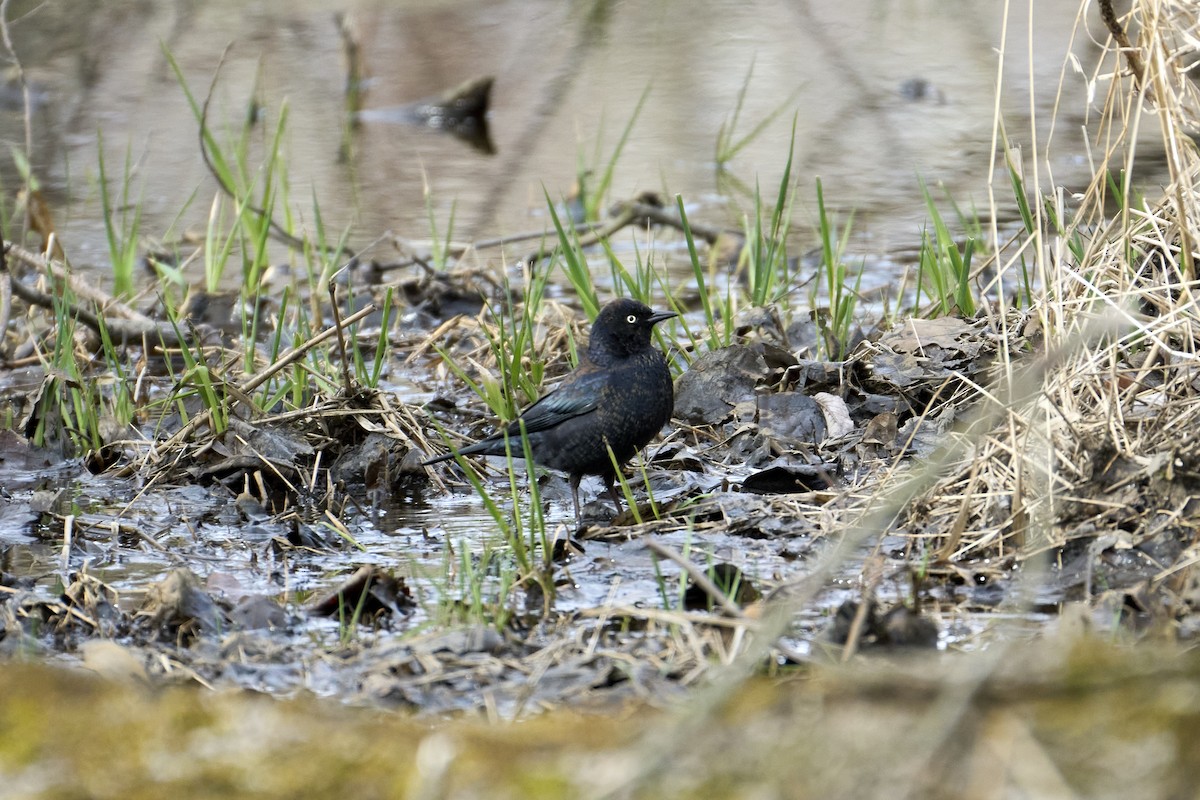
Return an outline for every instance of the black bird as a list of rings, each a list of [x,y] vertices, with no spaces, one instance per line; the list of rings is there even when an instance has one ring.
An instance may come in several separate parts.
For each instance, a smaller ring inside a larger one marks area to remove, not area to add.
[[[582,475],[598,475],[603,479],[608,494],[621,514],[620,498],[614,486],[615,470],[608,452],[609,446],[618,465],[628,460],[659,432],[673,414],[673,383],[666,359],[652,344],[652,330],[655,324],[678,315],[672,312],[657,312],[632,299],[617,299],[604,307],[595,321],[585,353],[581,356],[579,366],[555,389],[537,400],[503,431],[456,451],[460,454],[506,455],[505,436],[509,437],[512,455],[520,457],[523,452],[520,435],[523,421],[533,459],[544,466],[568,472],[577,523],[581,520],[578,489]],[[424,466],[452,459],[454,452],[429,459]]]

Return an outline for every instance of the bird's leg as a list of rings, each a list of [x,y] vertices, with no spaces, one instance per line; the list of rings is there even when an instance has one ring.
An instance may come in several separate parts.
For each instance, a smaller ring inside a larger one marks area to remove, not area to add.
[[[572,492],[573,501],[575,516],[577,527],[581,527],[582,523],[581,512],[579,500],[579,486],[582,475],[570,474],[569,481]]]
[[[617,491],[615,485],[615,476],[610,475],[603,476],[606,487],[606,491],[609,497],[613,501],[618,516],[622,513],[623,509],[620,500],[620,495]]]

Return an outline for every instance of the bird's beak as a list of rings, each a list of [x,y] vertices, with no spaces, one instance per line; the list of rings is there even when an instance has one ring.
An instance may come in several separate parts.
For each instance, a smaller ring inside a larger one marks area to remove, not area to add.
[[[647,320],[652,326],[658,323],[678,316],[677,313],[669,311],[654,312]]]

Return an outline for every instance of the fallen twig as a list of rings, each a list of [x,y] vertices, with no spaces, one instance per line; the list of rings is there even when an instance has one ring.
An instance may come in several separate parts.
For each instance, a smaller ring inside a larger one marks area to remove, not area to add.
[[[647,548],[662,557],[674,562],[686,571],[693,583],[708,595],[729,615],[739,618],[744,618],[744,613],[741,608],[712,581],[705,572],[674,550],[653,539],[646,539]]]

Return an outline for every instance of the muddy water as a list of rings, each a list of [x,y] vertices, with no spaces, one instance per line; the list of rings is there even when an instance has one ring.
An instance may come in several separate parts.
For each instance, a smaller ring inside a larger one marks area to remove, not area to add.
[[[1090,73],[1100,29],[1094,18],[1083,20],[1092,33],[1075,32],[1075,2],[1016,4],[1006,26],[1000,2],[753,2],[565,3],[553,2],[312,2],[109,2],[94,5],[52,0],[19,4],[12,35],[35,91],[33,160],[52,201],[63,242],[76,263],[104,272],[107,254],[97,190],[97,153],[103,148],[109,175],[120,175],[127,152],[133,160],[132,197],[141,201],[145,234],[170,237],[202,229],[215,191],[198,154],[196,124],[161,49],[171,50],[194,93],[205,96],[226,44],[232,44],[213,95],[212,123],[220,141],[230,142],[253,101],[262,104],[267,130],[288,106],[286,152],[293,218],[312,229],[314,197],[329,230],[352,229],[351,242],[361,248],[388,231],[411,241],[430,238],[424,188],[428,185],[439,232],[463,240],[541,230],[547,223],[543,190],[556,200],[568,194],[581,165],[601,169],[648,91],[614,175],[610,197],[621,200],[645,189],[683,195],[696,219],[735,226],[752,206],[744,190],[760,182],[765,196],[774,197],[795,119],[795,168],[800,178],[795,220],[797,253],[813,246],[815,178],[843,223],[853,215],[852,260],[867,264],[866,286],[891,283],[900,263],[911,261],[926,217],[917,176],[986,218],[995,85],[1002,83],[1000,109],[1010,137],[1026,159],[1042,158],[1059,184],[1077,190],[1089,174],[1082,137],[1088,109],[1085,79],[1071,71],[1058,83],[1068,48]],[[484,154],[445,134],[389,122],[368,121],[352,133],[349,158],[343,158],[345,62],[334,11],[342,12],[359,39],[368,85],[365,108],[385,109],[436,94],[474,76],[495,75],[490,128],[496,154]],[[714,156],[719,130],[731,117],[746,85],[738,135],[746,134],[778,108],[783,112],[718,174]],[[6,141],[22,142],[21,113],[9,104],[0,123]],[[1012,215],[1006,174],[996,176],[1001,217]],[[1061,109],[1050,140],[1055,102]]]

